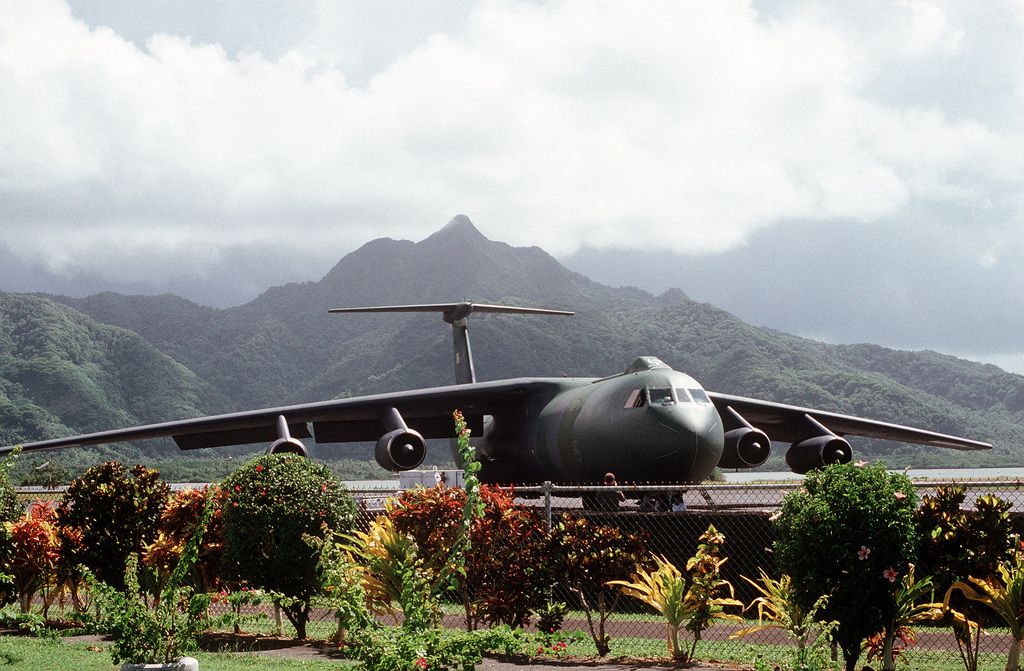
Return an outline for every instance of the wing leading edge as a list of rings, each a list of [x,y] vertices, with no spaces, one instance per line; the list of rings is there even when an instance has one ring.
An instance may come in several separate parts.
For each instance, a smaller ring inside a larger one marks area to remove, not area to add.
[[[773,441],[792,442],[799,439],[801,423],[805,415],[813,418],[838,435],[848,434],[969,451],[991,449],[993,445],[983,442],[859,417],[737,396],[728,395],[708,391],[708,395],[720,413],[724,412],[726,407],[731,407],[751,423],[765,431]]]
[[[524,378],[491,382],[464,384],[270,408],[111,430],[22,444],[22,451],[34,451],[171,437],[182,450],[268,442],[278,439],[278,417],[284,417],[293,438],[312,438],[318,443],[374,441],[386,432],[385,413],[391,408],[397,409],[409,426],[420,432],[424,438],[442,438],[455,436],[451,414],[456,408],[462,411],[472,431],[479,435],[483,417],[513,406],[546,384],[542,379]],[[0,454],[10,452],[15,446],[0,447]]]

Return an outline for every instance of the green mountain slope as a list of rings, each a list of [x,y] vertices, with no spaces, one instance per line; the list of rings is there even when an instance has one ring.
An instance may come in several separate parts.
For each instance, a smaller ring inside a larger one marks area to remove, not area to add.
[[[219,407],[216,392],[184,366],[146,342],[141,336],[125,329],[99,323],[77,311],[45,297],[0,293],[0,441],[7,444],[127,425],[159,421],[166,418],[194,416]]]
[[[99,321],[131,329],[188,369],[212,391],[195,407],[240,409],[450,383],[452,379],[450,328],[435,315],[328,315],[327,308],[342,306],[470,300],[534,305],[577,310],[577,317],[472,316],[473,353],[480,380],[535,375],[603,376],[620,371],[638,355],[653,355],[695,376],[710,389],[855,414],[992,441],[999,448],[981,455],[900,446],[887,461],[894,465],[1020,464],[1015,448],[1024,442],[1024,378],[995,368],[929,352],[901,352],[871,345],[835,346],[749,325],[712,306],[692,301],[676,289],[658,297],[633,288],[609,288],[570,271],[539,248],[517,248],[487,239],[463,216],[420,243],[377,239],[346,256],[320,281],[274,287],[246,305],[220,311],[171,296],[140,297],[103,294],[83,299],[58,299]],[[862,442],[854,446],[865,454],[888,453],[894,446]],[[165,404],[150,414],[165,419],[187,415]],[[89,426],[122,424],[115,415],[95,417]],[[95,395],[80,403],[91,405],[104,399]],[[164,384],[154,377],[150,389]]]

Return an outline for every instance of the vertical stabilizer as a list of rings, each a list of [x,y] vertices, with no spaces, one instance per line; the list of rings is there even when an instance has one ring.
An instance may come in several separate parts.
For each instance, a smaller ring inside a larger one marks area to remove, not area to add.
[[[452,325],[456,384],[472,383],[476,381],[468,329],[468,316],[472,313],[497,313],[572,316],[575,312],[549,309],[459,302],[454,303],[336,308],[327,311],[331,313],[362,312],[440,312],[444,321]]]

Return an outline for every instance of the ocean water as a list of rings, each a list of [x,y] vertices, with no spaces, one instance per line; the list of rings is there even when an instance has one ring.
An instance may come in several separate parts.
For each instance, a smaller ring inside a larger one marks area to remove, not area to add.
[[[906,471],[910,478],[916,480],[981,480],[1014,479],[1024,480],[1024,467],[1014,467],[1012,468],[965,468],[943,469],[910,469]],[[753,470],[749,471],[728,472],[724,474],[727,482],[738,483],[756,481],[774,481],[801,480],[804,476],[789,472],[769,472]]]

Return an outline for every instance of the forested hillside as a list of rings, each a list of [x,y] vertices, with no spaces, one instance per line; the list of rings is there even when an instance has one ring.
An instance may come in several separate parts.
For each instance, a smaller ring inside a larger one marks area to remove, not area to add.
[[[471,329],[477,372],[481,380],[534,375],[604,376],[621,370],[638,355],[653,355],[696,377],[710,389],[845,412],[992,441],[998,448],[982,455],[925,448],[898,448],[887,460],[894,465],[1020,464],[1015,448],[1024,443],[1024,377],[932,352],[900,352],[871,345],[833,346],[749,325],[712,306],[695,302],[676,289],[657,297],[636,289],[606,287],[568,270],[539,248],[516,248],[484,238],[465,217],[460,217],[421,243],[379,239],[344,257],[321,281],[275,287],[248,304],[225,310],[206,308],[174,296],[130,296],[102,294],[83,299],[57,298],[74,311],[42,298],[7,295],[7,304],[44,305],[46,310],[5,308],[4,334],[32,330],[47,346],[12,349],[5,339],[0,345],[5,362],[0,381],[5,403],[3,435],[21,439],[183,416],[449,383],[453,379],[450,328],[436,315],[328,315],[328,307],[465,300],[520,304],[577,310],[577,317],[472,316]],[[860,443],[854,446],[871,455],[893,447]],[[130,356],[113,343],[132,342]],[[55,370],[61,375],[27,374],[23,371]],[[127,328],[140,336],[91,321]],[[323,453],[342,456],[344,446]]]

